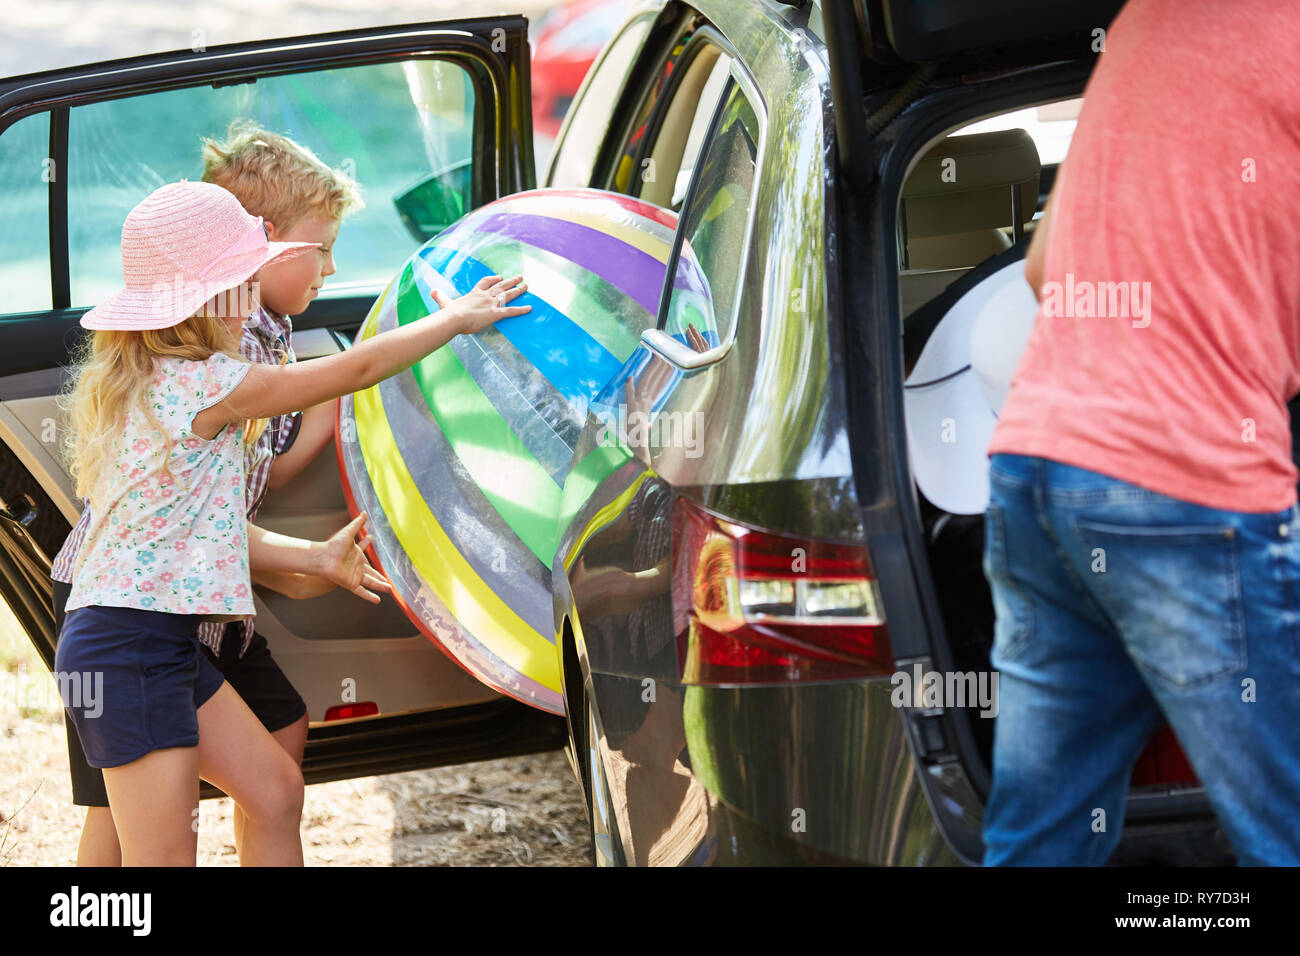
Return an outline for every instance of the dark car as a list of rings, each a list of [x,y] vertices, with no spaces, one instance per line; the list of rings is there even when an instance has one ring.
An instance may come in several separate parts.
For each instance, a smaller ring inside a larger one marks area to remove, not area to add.
[[[543,185],[610,189],[680,213],[655,323],[603,395],[573,449],[550,584],[565,717],[539,712],[481,686],[425,640],[388,600],[377,607],[337,593],[295,603],[259,587],[259,627],[308,703],[312,721],[303,772],[309,782],[566,746],[588,801],[598,864],[872,863],[909,865],[978,862],[994,721],[972,707],[897,708],[891,698],[898,672],[987,672],[992,610],[980,570],[982,519],[942,515],[919,494],[908,453],[903,395],[906,356],[923,344],[928,325],[913,321],[947,289],[1030,234],[1059,162],[1024,111],[1079,98],[1117,4],[991,2],[643,0],[602,52],[568,110]],[[524,19],[501,17],[350,32],[143,57],[0,82],[1,259],[11,293],[0,337],[0,589],[48,664],[54,647],[49,565],[79,509],[55,454],[60,420],[53,403],[82,312],[116,282],[117,233],[127,210],[156,184],[195,175],[197,137],[244,113],[297,137],[334,165],[351,163],[370,205],[344,228],[335,249],[341,273],[294,323],[299,359],[347,347],[375,297],[413,247],[469,210],[534,183]],[[1205,795],[1165,733],[1136,774],[1117,861],[1220,862],[1232,860]],[[292,486],[269,493],[261,518],[270,529],[320,538],[347,520],[336,461],[324,454]],[[605,423],[626,411],[652,412],[676,431],[611,448]],[[686,282],[677,266],[687,244],[706,281]],[[952,184],[935,174],[955,154],[960,172]],[[717,338],[689,334],[703,315]]]
[[[985,263],[1022,252],[1065,150],[1079,99],[1119,3],[910,2],[906,0],[729,3],[699,0],[639,6],[596,64],[570,110],[546,178],[549,186],[589,186],[629,193],[680,212],[679,243],[688,243],[708,278],[719,344],[697,353],[683,331],[700,304],[669,259],[657,328],[641,336],[652,360],[609,398],[697,428],[693,437],[644,448],[573,507],[552,576],[569,727],[602,863],[819,863],[930,864],[981,860],[980,820],[989,787],[993,718],[978,707],[897,707],[894,674],[988,674],[993,612],[982,570],[983,516],[943,514],[919,493],[909,457],[903,395],[904,374],[933,327],[932,306]],[[1224,862],[1232,858],[1203,791],[1166,727],[1136,767],[1117,862]],[[574,474],[599,447],[593,438],[578,445]]]

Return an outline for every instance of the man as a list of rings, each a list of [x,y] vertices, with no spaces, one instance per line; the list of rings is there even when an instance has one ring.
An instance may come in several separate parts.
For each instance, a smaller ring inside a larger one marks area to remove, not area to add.
[[[987,864],[1102,864],[1119,842],[1132,764],[1153,732],[1168,720],[1197,773],[1241,863],[1300,864],[1300,523],[1286,404],[1300,389],[1300,286],[1293,273],[1300,247],[1300,77],[1283,66],[1300,44],[1300,7],[1257,0],[1131,0],[1114,22],[1087,90],[1074,139],[1027,258],[1026,276],[1041,300],[1037,319],[992,439],[985,558],[997,615],[992,664],[1001,672],[993,783],[984,823]]]

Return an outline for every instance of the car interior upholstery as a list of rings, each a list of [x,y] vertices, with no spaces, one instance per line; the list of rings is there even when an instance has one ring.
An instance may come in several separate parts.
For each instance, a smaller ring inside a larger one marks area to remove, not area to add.
[[[644,181],[640,196],[643,200],[672,209],[678,171],[687,164],[686,151],[687,142],[698,111],[698,107],[721,51],[715,46],[706,43],[690,61],[678,88],[668,105],[650,156],[655,175]]]
[[[1002,252],[1023,236],[1037,209],[1041,165],[1034,141],[1023,128],[945,137],[918,160],[904,184],[900,204],[900,251],[902,255],[900,290],[904,319],[980,262]]]

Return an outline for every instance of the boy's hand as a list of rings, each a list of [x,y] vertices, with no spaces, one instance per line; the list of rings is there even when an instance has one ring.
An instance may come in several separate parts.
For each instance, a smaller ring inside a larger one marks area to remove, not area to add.
[[[292,599],[299,600],[311,598],[328,593],[337,587],[336,583],[319,575],[299,572],[253,570],[251,576],[253,584],[266,587]]]
[[[441,309],[452,308],[463,320],[460,333],[467,334],[479,331],[502,318],[525,314],[531,310],[531,306],[508,306],[510,302],[526,291],[526,283],[522,283],[522,275],[509,278],[493,275],[482,278],[474,288],[459,298],[453,298],[438,290],[433,290],[432,294]]]
[[[372,603],[379,603],[381,599],[366,587],[391,593],[391,584],[371,566],[364,553],[364,549],[371,541],[362,528],[368,517],[365,511],[361,513],[323,544],[318,573]],[[356,540],[359,533],[362,540]]]

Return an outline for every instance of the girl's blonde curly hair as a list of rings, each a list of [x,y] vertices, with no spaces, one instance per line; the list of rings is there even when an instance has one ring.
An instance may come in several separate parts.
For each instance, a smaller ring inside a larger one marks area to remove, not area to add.
[[[163,470],[174,479],[167,464],[174,443],[148,405],[146,393],[160,357],[167,356],[200,362],[219,351],[247,363],[223,318],[210,315],[206,304],[204,310],[173,326],[154,330],[95,330],[92,335],[82,337],[74,352],[73,378],[58,396],[59,407],[70,415],[70,428],[63,438],[62,452],[78,497],[91,499],[91,508],[99,504],[92,496],[106,470],[114,466],[115,440],[123,434],[130,409],[138,405],[167,441],[162,456]],[[267,419],[244,420],[243,444],[246,456],[266,427]]]

